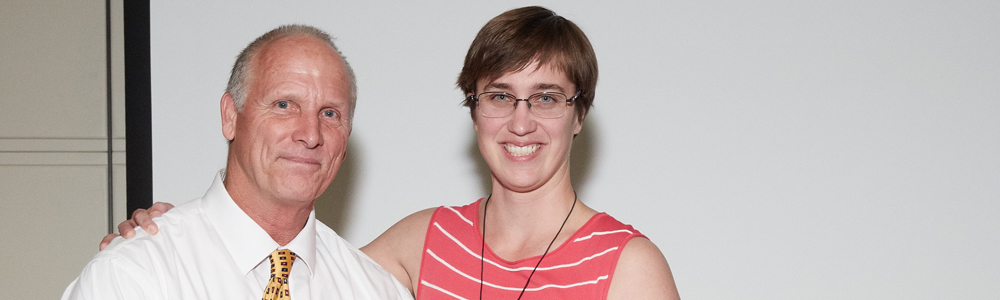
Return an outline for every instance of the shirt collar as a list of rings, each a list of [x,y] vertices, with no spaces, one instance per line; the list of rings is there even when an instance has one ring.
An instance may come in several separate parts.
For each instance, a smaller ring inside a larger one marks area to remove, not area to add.
[[[277,249],[290,249],[299,257],[295,260],[305,263],[311,278],[316,255],[316,230],[315,209],[311,212],[304,227],[292,241],[283,247],[274,242],[270,235],[246,214],[233,200],[224,186],[225,168],[217,174],[213,183],[204,196],[203,208],[210,222],[214,225],[221,239],[240,270],[245,275],[250,272],[273,251]]]
[[[312,278],[316,254],[316,229],[315,208],[310,213],[306,223],[304,227],[293,240],[282,248],[288,249],[295,253],[297,257],[296,262],[304,262],[309,272],[310,276]]]

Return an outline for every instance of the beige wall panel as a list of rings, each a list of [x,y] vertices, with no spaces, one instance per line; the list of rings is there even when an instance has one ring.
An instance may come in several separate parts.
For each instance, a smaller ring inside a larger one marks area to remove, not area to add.
[[[4,138],[0,137],[0,152],[104,152],[107,147],[107,139],[101,138],[82,139],[28,138]],[[4,164],[1,160],[0,164]]]
[[[123,164],[119,165],[115,164],[113,171],[113,200],[114,198],[113,208],[112,223],[114,228],[113,231],[118,233],[117,225],[128,218],[126,215],[126,191],[127,193],[126,165]]]
[[[86,1],[4,1],[0,6],[0,66],[0,101],[6,109],[0,110],[0,137],[106,137],[106,100],[105,5],[104,1]]]
[[[77,152],[0,152],[0,166],[34,166],[45,165],[52,166],[75,165],[104,166],[106,169],[107,163],[107,152],[93,152],[89,153]]]
[[[122,0],[112,0],[110,9],[111,35],[111,67],[112,89],[112,137],[116,139],[120,139],[124,140],[126,134],[125,121],[125,104],[124,47],[123,4]],[[113,148],[116,152],[119,148],[116,144]]]
[[[96,0],[76,1],[1,1],[0,6],[0,74],[0,103],[6,108],[0,111],[0,198],[5,208],[0,211],[0,239],[7,241],[0,246],[0,271],[6,274],[18,273],[19,290],[31,291],[20,298],[37,299],[58,299],[62,292],[96,253],[98,243],[106,232],[108,223],[107,86],[105,2]],[[112,124],[114,173],[113,189],[117,218],[124,219],[125,186],[124,97],[122,46],[122,0],[112,1],[113,97]]]
[[[58,299],[64,289],[81,271],[86,264],[98,251],[98,242],[106,234],[107,208],[107,168],[103,166],[0,166],[0,191],[5,207],[0,212],[0,220],[4,229],[0,234],[0,260],[4,274],[17,274],[18,290],[29,292],[19,298],[32,299]]]

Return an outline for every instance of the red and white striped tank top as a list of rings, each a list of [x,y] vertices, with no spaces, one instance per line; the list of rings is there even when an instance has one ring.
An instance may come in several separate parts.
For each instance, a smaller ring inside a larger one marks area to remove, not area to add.
[[[533,275],[522,299],[605,299],[613,273],[622,249],[631,238],[644,236],[629,225],[623,224],[605,213],[600,213],[594,216],[565,242],[549,252]],[[416,299],[479,299],[480,287],[480,251],[482,243],[478,221],[478,206],[481,199],[469,205],[458,207],[440,207],[434,213],[427,231],[422,257]],[[486,246],[483,263],[483,299],[516,299],[540,256],[533,257],[511,262],[498,257]]]

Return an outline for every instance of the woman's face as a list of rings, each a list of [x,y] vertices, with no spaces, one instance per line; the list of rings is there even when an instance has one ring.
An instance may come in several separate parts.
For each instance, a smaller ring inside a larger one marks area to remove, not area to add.
[[[506,189],[518,192],[527,192],[535,190],[550,182],[556,183],[562,180],[569,181],[569,157],[574,135],[580,132],[582,125],[576,115],[572,105],[566,105],[564,116],[557,118],[539,118],[531,112],[526,102],[520,101],[513,113],[505,117],[484,117],[477,111],[474,115],[474,128],[477,133],[479,149],[490,168],[493,179]],[[525,99],[534,94],[544,92],[558,92],[572,97],[577,91],[575,86],[564,73],[547,65],[539,67],[536,62],[519,71],[508,73],[492,81],[481,80],[477,84],[477,93],[490,92],[506,92],[520,99]]]

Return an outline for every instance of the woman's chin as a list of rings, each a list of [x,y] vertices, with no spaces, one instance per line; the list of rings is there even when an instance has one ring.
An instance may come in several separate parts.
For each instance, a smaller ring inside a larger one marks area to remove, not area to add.
[[[537,177],[533,176],[523,175],[508,176],[509,180],[505,180],[502,178],[498,180],[503,188],[515,192],[523,193],[532,191],[537,189],[545,184],[545,182]]]

